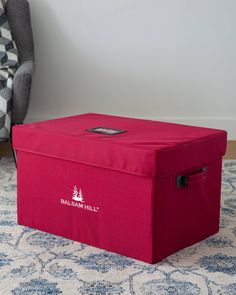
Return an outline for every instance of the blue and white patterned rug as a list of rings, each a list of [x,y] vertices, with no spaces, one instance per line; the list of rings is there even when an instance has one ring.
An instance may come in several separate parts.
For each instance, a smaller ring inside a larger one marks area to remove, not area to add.
[[[236,294],[236,161],[224,161],[223,184],[221,218],[221,229],[218,234],[200,243],[175,254],[155,265],[150,265],[125,257],[104,251],[85,245],[25,227],[17,225],[16,218],[16,174],[13,162],[9,159],[1,159],[0,165],[0,294],[34,294],[38,295],[55,294],[84,294],[88,295],[131,294],[154,295],[154,294],[169,295],[226,294],[231,295]]]

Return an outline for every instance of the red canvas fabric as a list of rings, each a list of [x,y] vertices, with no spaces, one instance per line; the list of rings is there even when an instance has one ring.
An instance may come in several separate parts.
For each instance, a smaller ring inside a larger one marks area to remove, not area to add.
[[[18,126],[13,128],[13,146],[17,150],[18,166],[18,219],[19,223],[75,240],[151,263],[159,261],[172,253],[199,241],[219,230],[219,219],[221,176],[221,160],[226,148],[226,131],[152,121],[97,114],[86,114],[77,116]],[[123,130],[127,132],[117,135],[107,135],[90,132],[86,130],[98,126]],[[188,182],[186,186],[177,187],[176,180],[179,175],[188,175]]]

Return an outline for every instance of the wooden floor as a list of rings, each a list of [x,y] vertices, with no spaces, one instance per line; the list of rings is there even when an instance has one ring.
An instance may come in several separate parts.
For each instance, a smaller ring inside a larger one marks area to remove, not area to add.
[[[227,147],[227,152],[225,158],[228,159],[236,159],[236,141],[229,141]]]
[[[1,143],[0,141],[0,158],[3,157],[7,157],[12,156],[11,148],[10,147],[10,143]]]
[[[229,141],[228,143],[227,150],[226,154],[224,158],[227,159],[236,159],[236,141]],[[0,143],[0,158],[3,157],[10,157],[12,156],[12,152],[9,143]]]

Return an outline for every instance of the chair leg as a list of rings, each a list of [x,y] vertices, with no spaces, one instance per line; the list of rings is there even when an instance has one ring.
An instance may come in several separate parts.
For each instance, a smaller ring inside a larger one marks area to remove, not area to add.
[[[12,146],[11,146],[13,157],[15,164],[16,169],[17,167],[17,157],[16,152]]]
[[[10,141],[11,146],[14,162],[15,162],[15,166],[17,169],[17,155],[15,149],[13,148],[12,141],[12,128],[14,125],[11,126]]]

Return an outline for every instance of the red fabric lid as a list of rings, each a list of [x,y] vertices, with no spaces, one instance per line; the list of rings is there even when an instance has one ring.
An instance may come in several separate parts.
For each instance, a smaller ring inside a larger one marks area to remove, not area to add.
[[[42,122],[20,125],[13,127],[13,145],[14,149],[58,158],[125,172],[147,177],[164,176],[199,165],[223,156],[226,150],[227,132],[220,130],[154,121],[137,119],[99,114],[91,113],[81,115],[51,120]],[[88,128],[105,127],[128,131],[124,133],[116,135],[106,135],[87,131]]]

